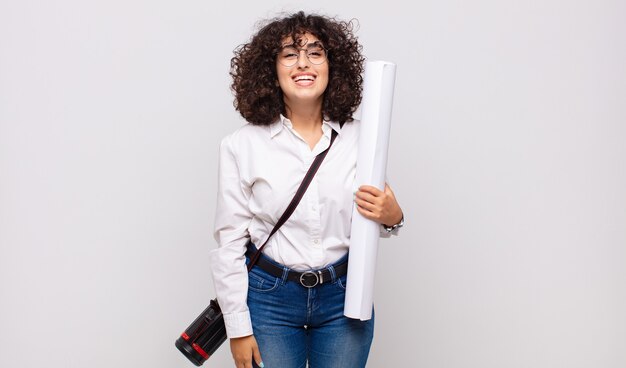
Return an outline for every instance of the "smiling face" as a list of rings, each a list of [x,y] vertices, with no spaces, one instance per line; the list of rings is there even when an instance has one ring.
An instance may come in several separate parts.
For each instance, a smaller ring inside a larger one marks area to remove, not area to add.
[[[283,97],[286,105],[292,108],[297,104],[319,104],[320,110],[324,92],[328,84],[329,72],[328,60],[320,52],[325,53],[318,38],[310,33],[306,32],[294,43],[291,37],[284,38],[282,42],[282,49],[277,56],[276,65],[279,85],[283,93]],[[292,64],[292,66],[285,66]]]

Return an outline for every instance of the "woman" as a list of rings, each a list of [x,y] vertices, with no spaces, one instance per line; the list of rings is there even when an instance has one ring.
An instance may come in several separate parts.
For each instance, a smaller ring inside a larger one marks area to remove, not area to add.
[[[249,123],[223,139],[220,147],[219,182],[214,235],[220,247],[211,252],[211,266],[218,299],[223,312],[232,353],[236,367],[302,367],[323,368],[365,366],[373,335],[373,318],[366,322],[343,317],[347,261],[353,202],[361,215],[381,224],[381,234],[385,236],[403,222],[403,214],[389,186],[383,191],[371,186],[354,187],[359,124],[351,117],[361,101],[363,60],[361,48],[352,32],[352,24],[317,15],[299,13],[270,21],[253,36],[250,42],[237,49],[231,63],[232,88],[236,96],[235,107]],[[266,239],[293,196],[315,156],[329,147],[333,130],[339,134],[292,216],[269,241],[263,251],[264,268],[257,264],[248,274],[245,261]],[[308,285],[302,281],[302,272],[327,276]]]

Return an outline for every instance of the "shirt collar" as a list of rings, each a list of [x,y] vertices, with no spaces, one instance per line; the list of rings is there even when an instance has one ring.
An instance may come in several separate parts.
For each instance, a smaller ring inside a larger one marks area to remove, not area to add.
[[[327,121],[323,122],[328,125],[339,134],[341,133],[341,125],[338,123],[334,121],[330,121],[326,122]]]
[[[282,130],[284,126],[292,127],[292,124],[290,120],[283,115],[281,113],[278,120],[269,126],[270,137],[272,138],[276,135]],[[340,134],[341,132],[341,127],[339,123],[332,121],[323,121],[323,130],[326,134],[325,126],[328,126]]]
[[[270,138],[271,137],[272,138],[276,135],[282,130],[283,126],[288,119],[287,119],[281,114],[279,119],[277,120],[273,123],[269,125]],[[290,121],[289,124],[291,124]]]

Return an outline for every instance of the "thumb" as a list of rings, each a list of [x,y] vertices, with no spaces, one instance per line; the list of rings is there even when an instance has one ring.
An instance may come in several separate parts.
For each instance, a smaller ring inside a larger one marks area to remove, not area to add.
[[[260,368],[264,368],[264,364],[263,364],[260,352],[258,348],[258,345],[255,344],[253,348],[253,356],[254,360],[256,363]]]
[[[393,192],[390,187],[386,182],[385,185],[384,192],[388,195],[389,195],[393,197],[395,197]]]

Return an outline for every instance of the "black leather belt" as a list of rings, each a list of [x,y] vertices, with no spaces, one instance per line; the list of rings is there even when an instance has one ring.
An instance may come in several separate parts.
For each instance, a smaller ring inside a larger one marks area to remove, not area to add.
[[[293,270],[289,270],[287,277],[288,280],[296,282],[307,288],[311,288],[324,283],[332,281],[332,276],[329,268],[324,268],[324,269],[300,272]],[[255,265],[272,275],[279,278],[283,278],[283,268],[276,265],[267,260],[262,257],[260,257]],[[335,273],[335,277],[339,278],[347,274],[348,263],[347,261],[333,267]],[[250,246],[246,254],[249,258],[254,255],[255,250],[251,250]]]

